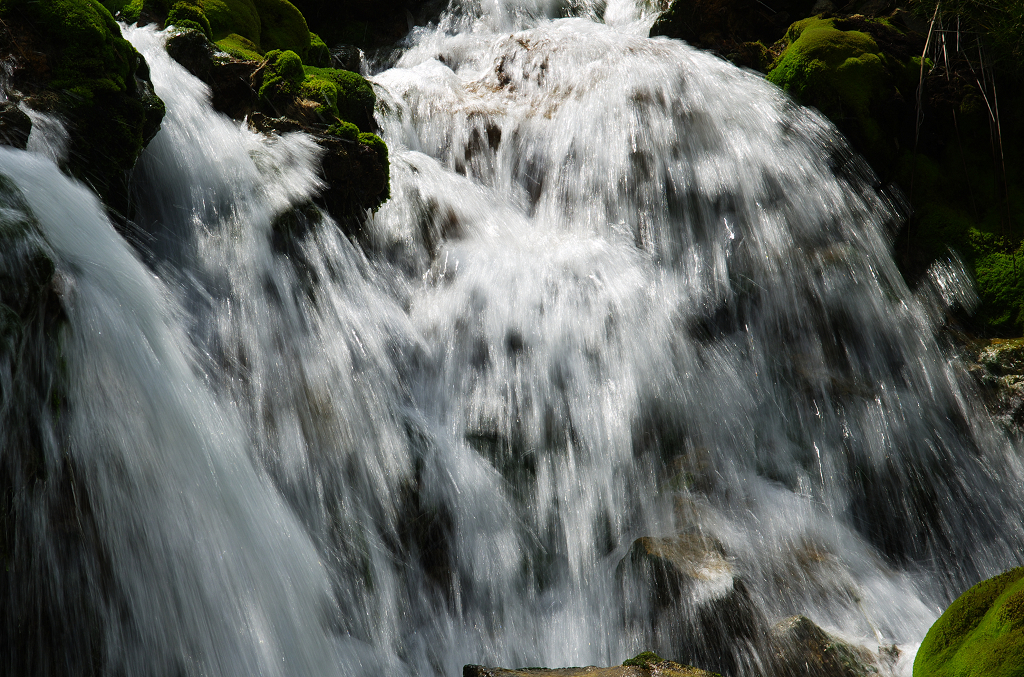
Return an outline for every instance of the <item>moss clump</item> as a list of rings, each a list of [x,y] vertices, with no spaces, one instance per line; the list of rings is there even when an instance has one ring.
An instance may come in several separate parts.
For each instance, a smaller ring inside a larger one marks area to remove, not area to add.
[[[140,14],[144,4],[143,0],[103,0],[102,3],[114,16],[121,20],[129,22],[133,22],[137,20]]]
[[[352,141],[358,141],[360,133],[359,128],[355,125],[349,122],[341,121],[330,126],[327,130],[327,134],[335,136]]]
[[[316,33],[310,33],[310,46],[305,61],[308,65],[316,67],[329,67],[331,63],[331,55],[330,50],[324,41]]]
[[[653,664],[661,663],[665,660],[653,652],[649,651],[645,651],[632,658],[628,659],[621,664],[624,666],[632,666],[644,668],[648,668]]]
[[[174,3],[169,12],[165,23],[168,25],[174,25],[183,28],[198,30],[204,34],[208,39],[212,38],[211,26],[202,8],[191,2],[182,1]]]
[[[256,45],[246,38],[240,35],[232,33],[215,42],[218,48],[233,57],[238,59],[250,61],[261,61],[264,57],[259,51]]]
[[[266,54],[266,62],[264,68],[263,82],[258,93],[261,102],[276,110],[283,109],[289,105],[299,93],[300,88],[305,77],[300,57],[294,52],[289,50],[285,51],[274,50]]]
[[[925,636],[914,662],[914,677],[1010,677],[1020,675],[1024,660],[1024,568],[1016,568],[975,585],[957,599],[940,617]]]
[[[353,122],[362,129],[370,128],[370,117],[376,102],[376,97],[370,84],[358,73],[337,69],[306,66],[304,70],[307,76],[301,88],[301,95],[321,104],[318,113],[327,116],[334,117]]]
[[[767,79],[785,90],[801,103],[814,106],[836,123],[874,166],[881,167],[894,162],[896,153],[894,124],[888,124],[887,110],[893,98],[904,99],[900,91],[910,86],[915,63],[912,58],[901,60],[883,51],[873,37],[865,30],[842,30],[837,20],[813,17],[794,23],[783,40],[788,46],[772,66]],[[896,32],[893,28],[880,22],[860,21],[863,28],[881,32]]]

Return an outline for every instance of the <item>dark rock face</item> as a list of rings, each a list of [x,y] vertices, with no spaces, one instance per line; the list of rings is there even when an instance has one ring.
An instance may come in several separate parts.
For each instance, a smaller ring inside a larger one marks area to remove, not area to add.
[[[320,197],[328,211],[337,218],[343,219],[354,214],[356,210],[367,209],[377,206],[380,194],[387,189],[385,173],[379,156],[376,151],[364,144],[326,135],[317,135],[316,142],[326,152],[321,161],[321,173],[327,185]]]
[[[661,16],[651,30],[651,36],[664,36],[682,39],[694,46],[713,51],[741,65],[764,71],[774,58],[767,49],[785,34],[787,28],[792,22],[812,14],[816,0],[770,0],[763,2],[756,0],[676,0]]]
[[[0,103],[0,145],[6,145],[21,149],[26,148],[32,125],[31,118],[15,104],[9,101]]]
[[[793,616],[782,621],[773,628],[773,638],[779,658],[779,675],[786,677],[866,677],[879,674],[874,657],[868,650],[852,646],[827,633],[804,616]]]
[[[241,60],[219,54],[216,46],[197,30],[180,30],[167,40],[167,53],[193,75],[211,87],[213,109],[239,120],[252,113],[256,105],[256,92],[252,84],[253,77],[259,66],[257,62]]]

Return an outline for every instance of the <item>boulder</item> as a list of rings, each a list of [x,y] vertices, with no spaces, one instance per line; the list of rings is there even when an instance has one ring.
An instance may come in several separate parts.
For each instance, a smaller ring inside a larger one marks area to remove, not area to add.
[[[253,111],[257,102],[256,92],[252,85],[253,77],[259,66],[259,62],[238,59],[223,52],[203,34],[196,30],[178,30],[168,38],[166,46],[168,54],[191,73],[209,86],[212,94],[211,102],[214,109],[236,119],[242,119]]]
[[[767,74],[767,79],[785,90],[800,103],[813,106],[830,118],[876,170],[884,172],[893,165],[899,152],[902,126],[912,123],[923,41],[918,35],[899,30],[892,22],[857,16],[840,18],[810,17],[790,25],[780,45],[783,49]]]
[[[913,671],[914,677],[1008,677],[1020,675],[1024,661],[1024,568],[1016,568],[974,585],[949,606],[927,633],[916,655]]]
[[[694,531],[667,538],[646,537],[635,540],[617,570],[626,603],[626,625],[647,626],[683,659],[728,674],[735,673],[754,656],[769,656],[773,654],[767,643],[769,624],[760,610],[754,603],[744,583],[718,540]]]
[[[664,36],[681,39],[696,47],[713,51],[739,65],[764,71],[774,58],[768,49],[785,34],[787,28],[792,22],[811,14],[816,0],[776,0],[766,3],[755,0],[674,0],[651,28],[651,36]]]

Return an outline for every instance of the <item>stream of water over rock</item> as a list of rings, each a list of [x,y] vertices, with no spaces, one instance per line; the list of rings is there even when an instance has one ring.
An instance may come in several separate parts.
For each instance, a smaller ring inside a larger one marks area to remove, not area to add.
[[[309,201],[317,189],[317,146],[301,133],[265,138],[211,110],[205,87],[166,56],[159,31],[125,27],[126,35],[146,57],[168,116],[134,172],[134,248],[117,235],[88,191],[62,176],[46,153],[0,150],[4,225],[34,223],[5,254],[4,275],[15,275],[30,249],[51,258],[66,323],[33,374],[61,390],[57,409],[50,390],[2,382],[5,455],[23,438],[9,423],[20,410],[51,476],[70,468],[75,507],[57,511],[45,492],[19,492],[11,502],[35,526],[11,555],[34,563],[32,583],[9,579],[11,605],[48,605],[46,628],[77,640],[64,646],[114,675],[459,675],[463,665],[609,665],[649,648],[676,660],[717,659],[702,649],[702,609],[741,581],[751,612],[771,622],[796,613],[870,650],[895,643],[903,655],[889,670],[908,675],[916,646],[941,609],[968,584],[1023,562],[1020,456],[986,414],[963,366],[937,338],[947,304],[970,304],[971,290],[955,263],[936,265],[919,290],[908,290],[890,254],[902,207],[822,117],[795,104],[760,77],[680,42],[646,37],[657,12],[631,0],[596,3],[455,2],[436,27],[414,29],[404,50],[373,74],[381,133],[390,148],[392,197],[351,241]],[[635,538],[680,535],[713,544],[717,559],[698,567],[689,593],[663,606],[621,566]],[[767,668],[756,641],[736,641],[716,660],[734,675],[759,675]],[[4,374],[12,374],[14,349],[5,343]]]

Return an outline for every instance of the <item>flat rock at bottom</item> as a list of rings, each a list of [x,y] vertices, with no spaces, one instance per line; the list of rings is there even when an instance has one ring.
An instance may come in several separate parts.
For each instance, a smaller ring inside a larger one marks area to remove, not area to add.
[[[669,661],[647,663],[646,666],[624,666],[602,667],[591,666],[554,669],[540,668],[531,668],[509,669],[476,665],[466,665],[463,669],[463,677],[720,677],[715,673]]]

